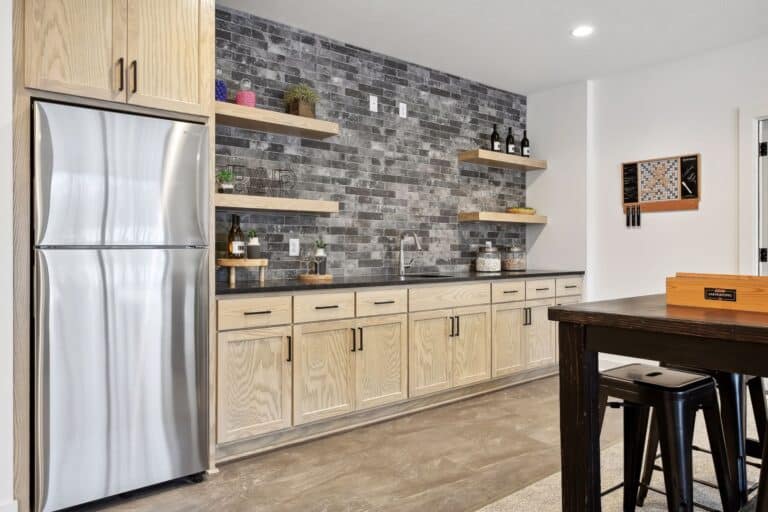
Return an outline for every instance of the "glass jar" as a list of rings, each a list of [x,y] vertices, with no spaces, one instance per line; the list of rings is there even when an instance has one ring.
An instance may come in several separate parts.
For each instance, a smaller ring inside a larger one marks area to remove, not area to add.
[[[476,259],[475,266],[477,272],[499,272],[501,269],[501,260],[498,248],[487,245],[484,247],[480,247],[478,251],[478,255]]]
[[[510,246],[504,250],[501,260],[502,271],[526,271],[526,250],[518,246]]]

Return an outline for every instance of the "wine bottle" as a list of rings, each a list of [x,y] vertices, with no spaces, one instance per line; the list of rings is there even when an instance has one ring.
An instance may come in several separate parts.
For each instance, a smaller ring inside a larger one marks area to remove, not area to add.
[[[514,154],[515,152],[515,145],[514,136],[512,132],[512,128],[510,126],[506,140],[505,149],[507,154]]]
[[[240,216],[235,214],[232,215],[231,226],[228,235],[228,257],[238,259],[245,258],[245,239],[242,231],[240,227]]]
[[[501,151],[501,144],[500,137],[497,130],[497,124],[493,124],[493,130],[491,136],[491,150],[499,152]]]
[[[530,157],[530,143],[528,138],[527,137],[527,130],[524,130],[524,135],[522,140],[521,141],[520,145],[521,151],[521,155],[524,157]]]

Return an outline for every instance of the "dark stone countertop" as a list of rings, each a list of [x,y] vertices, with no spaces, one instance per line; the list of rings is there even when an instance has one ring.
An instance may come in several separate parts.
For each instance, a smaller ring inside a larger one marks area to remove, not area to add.
[[[366,276],[334,277],[333,281],[315,284],[302,282],[296,279],[286,280],[268,280],[263,283],[256,281],[240,281],[235,287],[231,287],[225,282],[216,282],[216,294],[221,295],[314,290],[405,285],[413,285],[436,284],[452,282],[464,282],[509,279],[550,277],[568,275],[583,275],[585,271],[573,270],[569,271],[557,270],[528,270],[519,272],[480,273],[476,272],[456,273],[445,273],[446,277],[434,278],[429,278],[414,276],[401,277],[396,275]]]

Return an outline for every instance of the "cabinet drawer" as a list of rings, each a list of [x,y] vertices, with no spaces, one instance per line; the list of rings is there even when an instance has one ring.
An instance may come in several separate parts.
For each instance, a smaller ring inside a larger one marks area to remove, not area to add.
[[[389,290],[377,290],[358,292],[356,297],[357,315],[361,317],[366,316],[402,313],[407,312],[407,289],[391,289]]]
[[[565,296],[581,295],[582,291],[583,281],[582,277],[575,277],[571,278],[560,278],[556,279],[556,293],[558,297]]]
[[[355,297],[354,292],[344,292],[342,293],[312,294],[310,295],[298,295],[294,297],[294,323],[300,323],[349,318],[354,317]]]
[[[555,297],[555,279],[548,279],[546,280],[530,280],[526,281],[526,300]]]
[[[525,281],[520,280],[518,281],[501,281],[492,283],[492,298],[494,303],[517,301],[521,301],[525,299]]]
[[[218,331],[288,324],[292,322],[291,311],[291,296],[277,296],[275,297],[265,297],[218,300]]]
[[[409,311],[421,311],[446,308],[485,304],[490,304],[490,284],[484,283],[482,284],[432,286],[413,288],[409,290]]]

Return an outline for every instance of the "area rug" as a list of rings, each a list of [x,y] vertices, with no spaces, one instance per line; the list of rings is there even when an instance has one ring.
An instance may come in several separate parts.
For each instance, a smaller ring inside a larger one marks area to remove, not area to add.
[[[546,512],[561,512],[561,473],[556,473],[521,490],[484,507],[477,512],[521,512],[525,511]],[[620,443],[601,451],[601,484],[603,489],[608,489],[623,481],[623,445]],[[694,451],[694,478],[710,482],[716,482],[712,460],[710,454]],[[694,501],[717,510],[722,510],[718,490],[694,482]],[[650,491],[643,507],[636,510],[646,512],[667,512],[665,496]],[[622,490],[620,489],[602,497],[602,509],[607,512],[621,511],[622,507]],[[697,419],[694,440],[695,445],[704,448],[709,448],[703,418],[700,414]],[[661,471],[654,471],[651,487],[664,490],[663,475]],[[756,483],[759,477],[759,470],[749,465],[747,472],[750,486]],[[755,437],[754,425],[748,424],[749,437]]]

